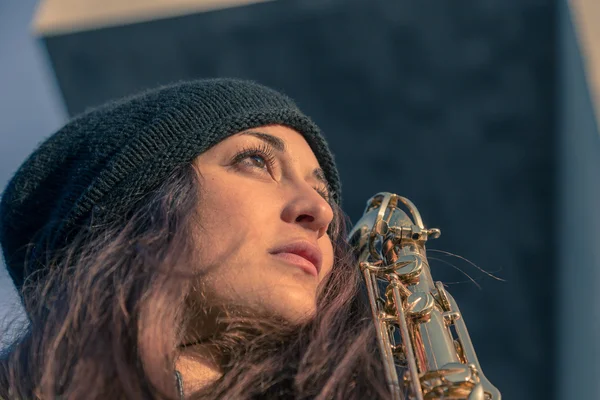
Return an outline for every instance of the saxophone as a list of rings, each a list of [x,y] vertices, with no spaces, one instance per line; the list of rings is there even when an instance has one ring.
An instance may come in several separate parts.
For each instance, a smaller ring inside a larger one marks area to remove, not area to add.
[[[364,280],[375,325],[379,348],[384,363],[385,377],[394,399],[404,399],[501,400],[500,392],[483,375],[462,316],[454,299],[444,288],[441,282],[433,282],[425,251],[425,243],[430,238],[437,238],[441,233],[439,229],[425,229],[420,214],[412,202],[405,198],[392,193],[382,192],[369,199],[363,215],[348,235],[348,240],[355,250]],[[410,212],[412,219],[402,210],[402,206]]]

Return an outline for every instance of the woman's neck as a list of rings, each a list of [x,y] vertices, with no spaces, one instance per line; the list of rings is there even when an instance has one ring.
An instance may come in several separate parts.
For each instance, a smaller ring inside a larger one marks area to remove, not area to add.
[[[181,375],[183,383],[183,390],[186,395],[197,391],[216,381],[222,374],[214,350],[209,345],[203,344],[200,344],[183,348],[175,364],[176,369]]]

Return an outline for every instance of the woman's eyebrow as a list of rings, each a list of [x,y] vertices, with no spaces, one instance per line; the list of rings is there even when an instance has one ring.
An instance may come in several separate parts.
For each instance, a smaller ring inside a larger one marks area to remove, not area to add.
[[[286,152],[287,150],[285,141],[275,136],[268,134],[260,132],[254,131],[245,131],[240,134],[253,136],[265,142],[270,145],[276,150],[280,152]],[[315,179],[322,183],[329,189],[329,183],[325,176],[324,172],[322,168],[318,167],[313,170],[312,174]]]
[[[269,134],[253,131],[247,131],[240,133],[243,135],[248,135],[253,136],[269,144],[275,149],[280,152],[286,152],[287,148],[285,142],[281,139],[275,136]]]

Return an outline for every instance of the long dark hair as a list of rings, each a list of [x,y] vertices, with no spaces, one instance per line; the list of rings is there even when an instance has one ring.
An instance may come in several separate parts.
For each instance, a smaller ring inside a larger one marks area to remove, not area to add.
[[[191,289],[189,271],[196,253],[193,233],[201,194],[197,171],[193,164],[178,167],[163,184],[132,208],[127,216],[101,226],[96,223],[93,215],[59,255],[48,261],[42,277],[28,279],[23,289],[29,323],[17,340],[6,349],[0,361],[0,398],[15,399],[105,399],[177,399],[174,368],[189,318],[186,314],[186,295]],[[360,275],[345,239],[347,218],[334,204],[334,220],[329,229],[334,246],[334,268],[320,286],[315,317],[308,322],[296,325],[273,319],[240,317],[227,320],[225,329],[211,341],[222,356],[222,377],[193,395],[186,393],[186,397],[208,399],[269,398],[372,399],[389,397],[376,349],[375,336],[368,309],[361,295]]]

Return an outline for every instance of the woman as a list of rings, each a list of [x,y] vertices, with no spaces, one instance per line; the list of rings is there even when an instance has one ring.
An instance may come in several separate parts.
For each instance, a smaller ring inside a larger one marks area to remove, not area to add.
[[[255,83],[229,79],[216,79],[180,83],[154,90],[89,111],[71,121],[42,144],[21,167],[4,191],[0,208],[0,239],[8,270],[20,294],[30,322],[19,339],[6,350],[0,366],[0,398],[21,399],[195,399],[282,398],[359,399],[386,398],[388,394],[377,356],[373,329],[368,310],[360,296],[360,276],[345,241],[345,220],[339,207],[340,185],[332,155],[317,127],[284,95]]]

